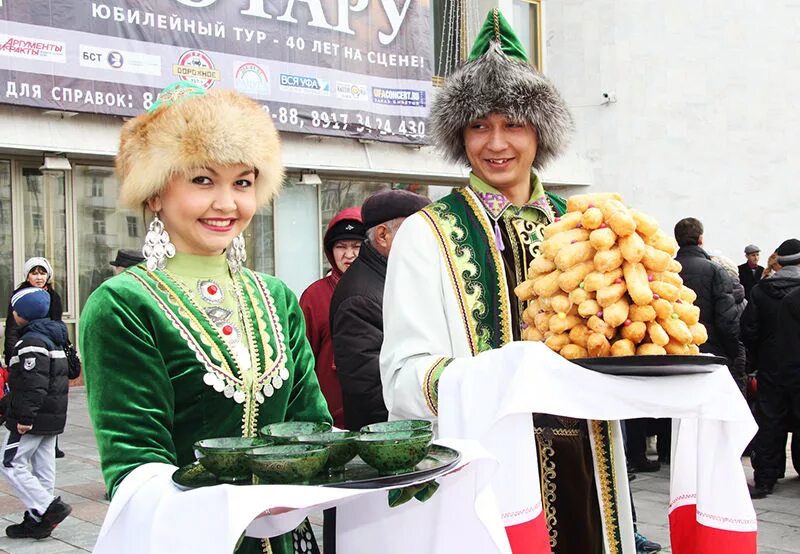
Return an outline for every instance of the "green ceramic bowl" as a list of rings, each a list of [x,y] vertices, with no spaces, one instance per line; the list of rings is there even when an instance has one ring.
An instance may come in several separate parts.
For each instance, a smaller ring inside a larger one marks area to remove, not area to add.
[[[401,431],[413,431],[417,430],[432,431],[432,424],[430,421],[418,419],[407,419],[405,420],[398,420],[376,423],[364,426],[360,429],[361,433],[379,433]]]
[[[319,445],[327,446],[329,453],[329,457],[326,467],[329,473],[341,473],[344,469],[345,464],[354,458],[358,452],[355,440],[359,435],[359,433],[346,431],[348,432],[328,432],[309,435],[303,435],[292,437],[292,443]]]
[[[259,430],[259,434],[263,437],[271,439],[274,444],[289,444],[291,437],[327,432],[331,430],[331,424],[319,422],[296,422],[292,421],[288,422],[275,423],[264,426]]]
[[[418,431],[400,431],[381,433],[363,433],[356,440],[359,456],[369,465],[377,470],[381,475],[387,475],[408,472],[424,459],[428,452],[432,441],[432,431],[416,430]]]
[[[247,456],[250,470],[262,484],[304,484],[311,478],[322,471],[328,459],[328,449],[323,445],[293,444],[291,445],[278,445],[252,449]]]
[[[253,448],[271,445],[271,440],[259,437],[254,438],[232,437],[202,439],[194,444],[195,455],[200,464],[207,470],[215,475],[219,481],[232,483],[250,480],[252,476],[246,455]]]

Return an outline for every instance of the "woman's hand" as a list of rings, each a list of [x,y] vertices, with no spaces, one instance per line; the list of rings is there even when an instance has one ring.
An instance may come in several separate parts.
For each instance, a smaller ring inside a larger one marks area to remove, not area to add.
[[[32,425],[25,425],[18,423],[17,426],[17,430],[22,436],[31,430],[32,430]]]

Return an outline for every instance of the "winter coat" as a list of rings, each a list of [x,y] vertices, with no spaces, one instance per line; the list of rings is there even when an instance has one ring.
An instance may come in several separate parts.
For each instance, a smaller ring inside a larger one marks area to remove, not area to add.
[[[737,355],[730,369],[737,383],[743,391],[746,386],[747,362],[747,357],[746,348],[740,336],[738,343]],[[735,303],[736,315],[736,325],[740,327],[741,318],[748,303],[743,285],[737,281],[733,281],[733,294]]]
[[[315,356],[315,369],[321,390],[327,401],[329,410],[334,419],[334,426],[344,427],[344,418],[342,404],[341,391],[334,361],[330,330],[330,304],[334,290],[342,275],[334,260],[332,248],[325,248],[325,254],[331,266],[330,272],[324,277],[311,284],[302,294],[299,301],[306,323],[306,334]],[[338,213],[329,223],[325,237],[335,224],[342,220],[353,219],[361,221],[360,208],[348,208]],[[324,245],[328,241],[323,239]]]
[[[6,410],[6,425],[9,430],[16,431],[17,424],[32,425],[31,434],[42,435],[61,434],[66,423],[69,381],[68,376],[68,367],[63,348],[68,338],[66,325],[61,321],[53,321],[49,319],[37,319],[20,328],[20,340],[15,347],[9,366],[9,392]]]
[[[765,268],[759,265],[757,265],[754,273],[747,263],[738,266],[739,281],[744,288],[746,297],[749,301],[751,291],[757,282],[758,283],[761,278]]]
[[[739,319],[733,292],[733,280],[722,267],[715,263],[701,246],[682,246],[675,257],[682,267],[680,274],[686,286],[692,289],[697,295],[696,305],[700,308],[700,322],[704,324],[708,333],[708,341],[699,348],[703,352],[710,353],[728,358],[730,368],[734,367],[736,359],[739,355]]]
[[[777,325],[776,349],[779,354],[780,372],[790,372],[796,377],[800,376],[800,286],[786,295],[781,302],[778,312]]]
[[[15,345],[19,339],[20,333],[12,312],[11,301],[11,297],[19,291],[34,286],[25,281],[16,288],[10,296],[7,311],[7,317],[5,327],[4,358],[6,365],[8,365]],[[48,318],[54,321],[61,321],[63,314],[63,310],[62,301],[59,294],[54,289],[52,284],[47,284],[45,288],[50,295],[50,308]]]
[[[800,266],[787,266],[776,272],[774,276],[768,279],[759,281],[751,292],[751,298],[744,312],[741,323],[742,337],[749,351],[755,355],[755,366],[758,370],[760,379],[774,379],[777,374],[779,364],[783,356],[782,352],[778,348],[777,332],[778,328],[778,315],[781,302],[787,295],[800,287]]]
[[[387,258],[380,254],[368,241],[361,245],[360,255],[343,276],[332,298],[330,316],[334,354],[338,376],[341,385],[346,428],[356,431],[365,425],[388,420],[388,413],[383,398],[379,359],[380,351],[383,341],[383,326],[382,305],[387,263]]]

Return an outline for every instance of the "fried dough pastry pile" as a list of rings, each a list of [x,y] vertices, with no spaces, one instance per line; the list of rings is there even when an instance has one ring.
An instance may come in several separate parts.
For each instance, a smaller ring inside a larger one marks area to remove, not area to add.
[[[522,333],[523,340],[541,341],[567,359],[638,355],[680,355],[699,354],[699,347],[708,339],[705,327],[699,321],[700,309],[692,303],[697,299],[694,291],[684,285],[679,273],[682,266],[673,258],[678,248],[676,241],[661,230],[653,218],[623,204],[621,195],[612,192],[572,196],[568,201],[566,213],[544,229],[540,253],[530,265],[526,280],[514,290],[521,301],[530,301],[522,317],[527,326]]]

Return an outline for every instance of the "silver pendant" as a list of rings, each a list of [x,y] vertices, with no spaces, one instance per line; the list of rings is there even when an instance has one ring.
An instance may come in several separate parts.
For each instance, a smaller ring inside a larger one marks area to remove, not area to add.
[[[280,374],[281,379],[285,381],[289,379],[289,371],[285,367],[281,369]]]
[[[244,392],[240,390],[236,390],[238,391],[235,391],[233,397],[234,401],[240,404],[244,403],[246,396]]]
[[[274,389],[271,384],[268,383],[263,386],[263,392],[266,397],[271,397],[274,393]]]
[[[272,384],[275,389],[280,389],[283,383],[283,382],[280,376],[276,375],[277,376],[274,376],[272,380]]]
[[[229,321],[232,315],[233,311],[220,307],[215,306],[204,309],[206,314],[215,324],[219,324],[221,322]]]
[[[221,286],[213,281],[209,280],[200,280],[197,284],[199,294],[203,299],[205,301],[212,304],[220,304],[224,298],[224,293]]]

